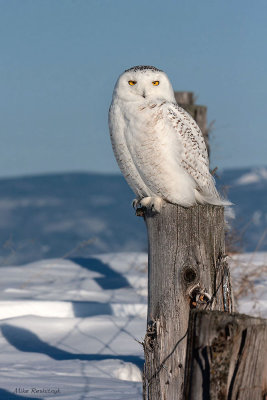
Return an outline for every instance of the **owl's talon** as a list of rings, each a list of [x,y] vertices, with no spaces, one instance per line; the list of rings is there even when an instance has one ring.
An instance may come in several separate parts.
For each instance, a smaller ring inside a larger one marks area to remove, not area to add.
[[[140,199],[134,199],[132,202],[132,206],[136,211],[139,206],[140,208]]]
[[[148,209],[152,209],[150,210],[155,213],[160,213],[162,207],[163,201],[160,197],[145,197],[139,201],[140,206]]]

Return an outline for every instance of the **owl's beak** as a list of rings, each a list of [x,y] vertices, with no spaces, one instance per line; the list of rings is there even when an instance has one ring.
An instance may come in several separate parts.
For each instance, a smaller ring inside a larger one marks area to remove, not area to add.
[[[144,99],[146,96],[146,94],[144,90],[142,96]]]

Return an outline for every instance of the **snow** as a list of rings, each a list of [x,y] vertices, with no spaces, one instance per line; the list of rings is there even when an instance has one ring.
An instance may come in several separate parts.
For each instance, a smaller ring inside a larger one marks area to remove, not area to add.
[[[241,289],[240,299],[237,299],[238,307],[238,311],[245,314],[267,318],[267,252],[255,252],[251,253],[245,253],[232,256],[231,261],[231,275],[236,292]]]
[[[9,266],[1,267],[2,273],[0,307],[0,324],[1,334],[0,343],[2,356],[0,386],[0,399],[29,399],[33,398],[52,399],[83,399],[118,400],[123,399],[136,400],[142,398],[141,370],[143,363],[143,350],[140,342],[144,336],[146,325],[146,287],[147,255],[143,253],[114,253],[94,256],[88,258],[43,260],[19,266]]]
[[[91,256],[86,258],[60,259],[51,259],[38,261],[19,266],[1,266],[0,327],[1,332],[0,343],[1,352],[0,381],[0,399],[46,399],[79,400],[83,399],[114,400],[142,400],[141,370],[143,363],[143,351],[141,343],[144,337],[146,328],[147,268],[147,253],[133,252],[131,253],[111,253]],[[256,316],[267,317],[267,279],[266,275],[267,253],[259,252],[234,255],[230,258],[235,287],[237,291],[247,276],[251,276],[250,284],[238,299],[239,311]]]

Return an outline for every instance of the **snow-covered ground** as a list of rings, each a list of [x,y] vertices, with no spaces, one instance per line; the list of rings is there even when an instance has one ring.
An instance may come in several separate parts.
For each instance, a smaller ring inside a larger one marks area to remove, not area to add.
[[[1,267],[0,327],[1,331],[0,346],[1,352],[0,375],[0,400],[16,399],[105,400],[142,400],[141,368],[143,364],[143,352],[140,344],[145,334],[146,320],[147,272],[147,253],[111,253],[84,258],[62,259],[50,259],[19,266],[9,266]],[[248,253],[233,256],[231,260],[232,272],[236,289],[239,293],[239,311],[256,316],[267,317],[267,278],[263,268],[267,263],[267,253]],[[252,285],[247,285],[247,276],[252,274]]]

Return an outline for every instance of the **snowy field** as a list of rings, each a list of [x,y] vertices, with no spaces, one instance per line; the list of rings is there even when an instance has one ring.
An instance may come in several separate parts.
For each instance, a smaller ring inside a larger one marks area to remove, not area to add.
[[[145,335],[146,321],[147,272],[147,254],[136,253],[117,253],[70,259],[49,259],[18,266],[1,266],[1,297],[0,301],[1,355],[0,400],[14,399],[107,400],[142,400],[141,368],[143,364],[143,352],[140,343]],[[263,267],[267,265],[267,252],[236,255],[230,260],[235,287],[239,297],[239,311],[256,316],[267,317],[267,277]]]

